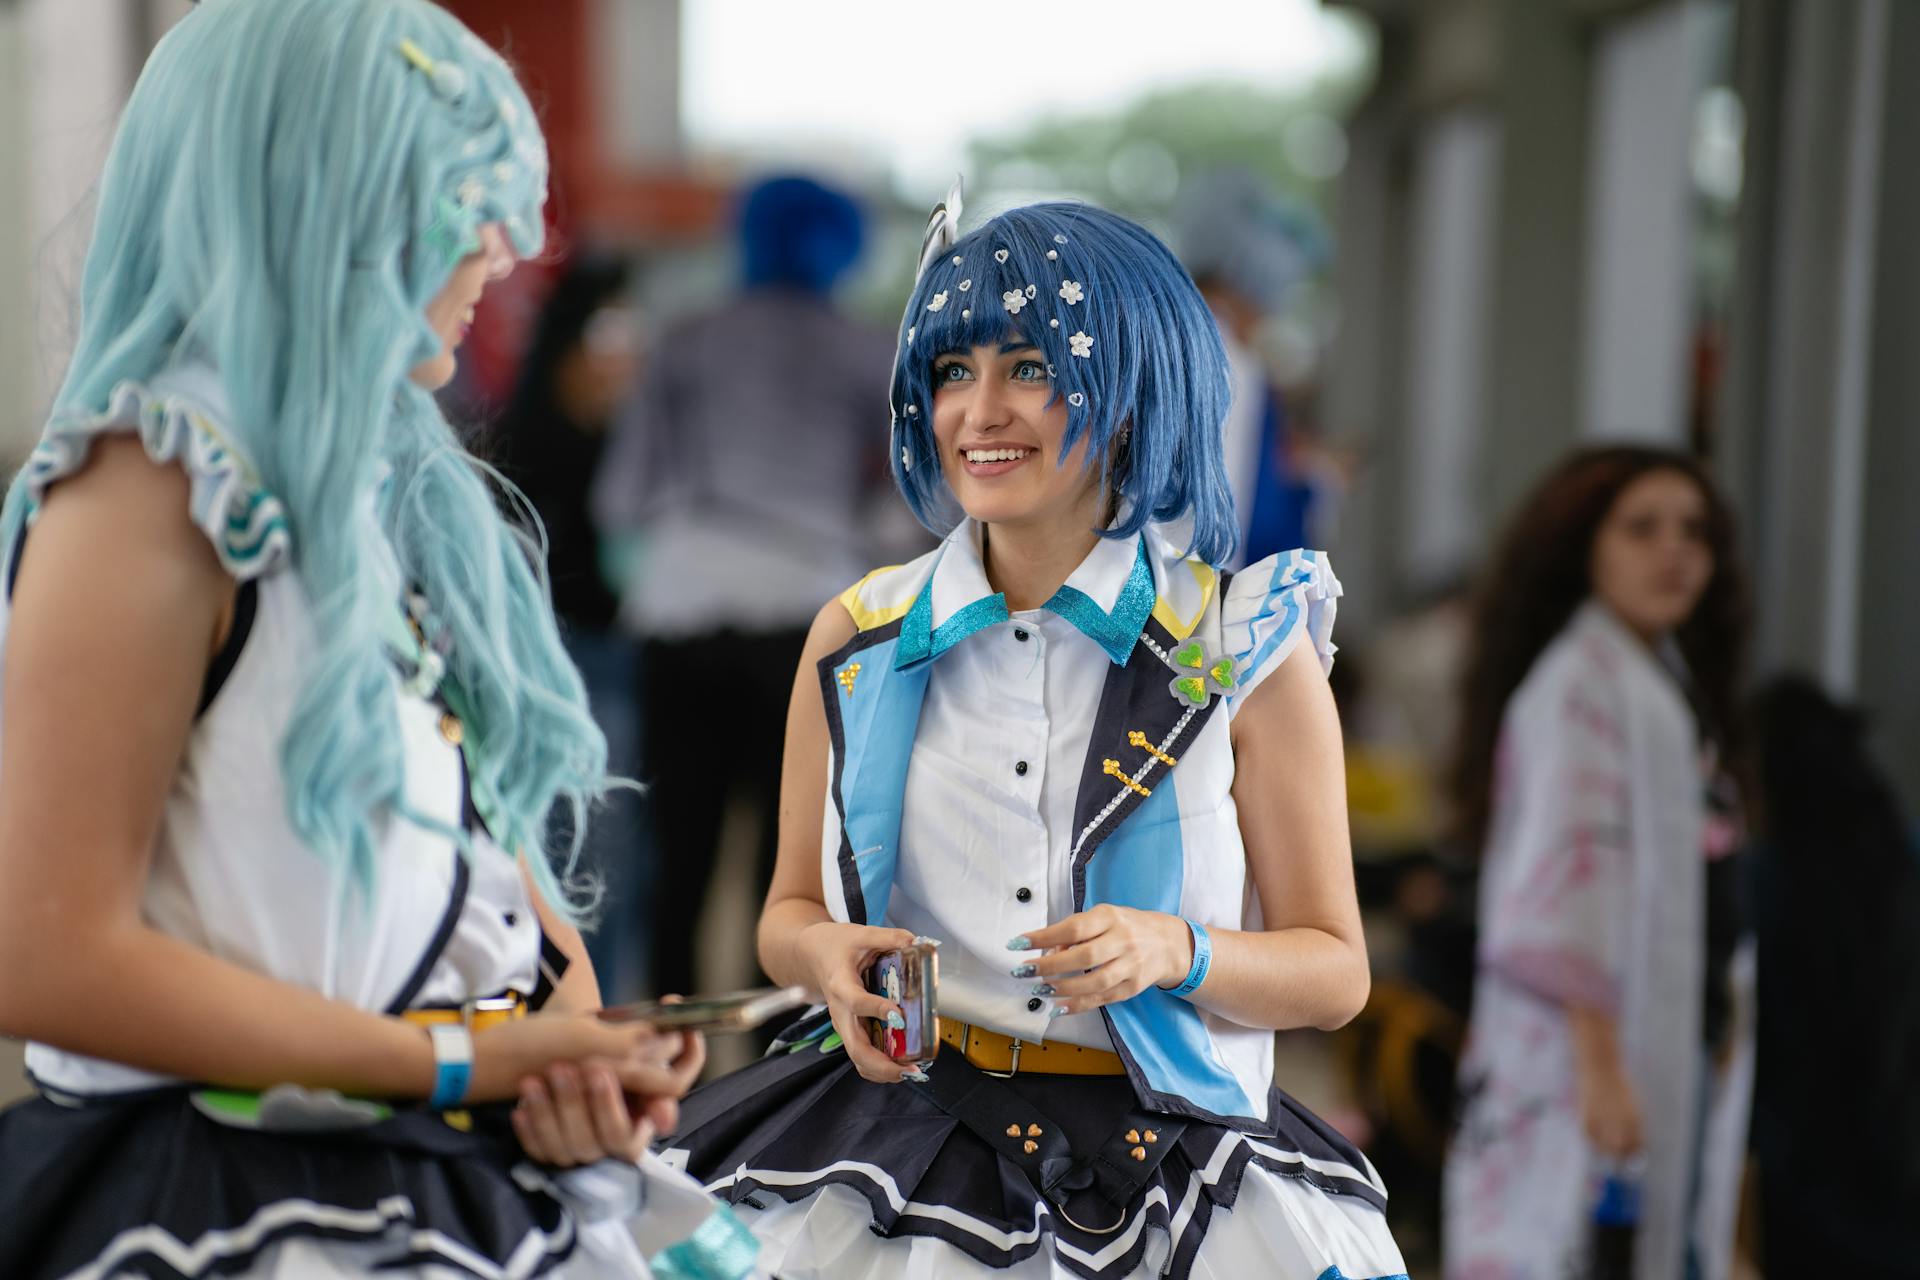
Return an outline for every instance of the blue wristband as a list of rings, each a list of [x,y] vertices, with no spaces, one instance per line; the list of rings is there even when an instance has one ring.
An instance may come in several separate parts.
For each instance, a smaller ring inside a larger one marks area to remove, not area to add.
[[[1210,936],[1206,927],[1190,919],[1185,919],[1193,942],[1193,958],[1190,970],[1181,984],[1170,990],[1170,994],[1179,997],[1189,996],[1203,984],[1210,970],[1212,951]]]
[[[469,1030],[464,1024],[433,1024],[427,1028],[433,1047],[436,1069],[435,1084],[427,1105],[434,1110],[445,1110],[457,1107],[465,1099],[471,1079],[473,1055],[472,1037]]]

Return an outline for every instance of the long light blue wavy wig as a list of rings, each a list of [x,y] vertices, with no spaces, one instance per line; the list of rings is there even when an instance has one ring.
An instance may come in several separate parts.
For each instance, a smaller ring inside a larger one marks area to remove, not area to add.
[[[1217,566],[1230,557],[1238,534],[1222,456],[1222,431],[1231,396],[1230,374],[1216,323],[1191,278],[1166,246],[1138,224],[1094,206],[1061,202],[1025,206],[1002,213],[963,237],[925,269],[905,309],[892,387],[895,480],[917,518],[941,534],[956,520],[953,496],[942,475],[932,428],[933,365],[942,354],[1017,340],[1043,351],[1054,396],[1069,405],[1061,460],[1086,436],[1091,460],[1120,501],[1121,518],[1103,536],[1131,539],[1149,522],[1193,516],[1192,553]],[[1130,428],[1125,446],[1115,449],[1123,425]]]
[[[502,518],[487,484],[429,394],[408,381],[409,369],[440,349],[424,310],[490,221],[502,224],[522,256],[541,248],[548,155],[529,104],[506,63],[430,0],[207,0],[163,38],[139,79],[108,162],[83,281],[81,335],[54,413],[54,426],[99,416],[122,381],[146,382],[177,364],[211,364],[229,394],[232,436],[289,516],[294,568],[315,612],[318,651],[281,755],[292,823],[321,856],[346,860],[358,886],[377,887],[373,816],[403,801],[394,666],[382,645],[382,618],[400,605],[379,565],[390,558],[427,596],[450,632],[449,675],[463,690],[479,780],[501,799],[508,843],[524,848],[547,897],[572,914],[589,906],[591,879],[575,873],[580,840],[559,851],[544,847],[554,806],[571,808],[576,823],[605,787],[605,746],[559,639],[534,541]],[[29,505],[16,478],[0,526],[16,535]],[[433,64],[430,72],[402,53],[404,41]]]

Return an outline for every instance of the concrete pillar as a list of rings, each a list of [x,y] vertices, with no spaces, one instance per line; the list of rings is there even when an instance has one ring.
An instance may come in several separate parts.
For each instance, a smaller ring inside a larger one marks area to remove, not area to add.
[[[1403,408],[1406,377],[1409,150],[1405,143],[1408,113],[1404,66],[1410,42],[1404,30],[1389,25],[1380,31],[1378,88],[1347,122],[1349,159],[1338,188],[1340,250],[1334,265],[1340,308],[1339,332],[1328,357],[1324,416],[1339,444],[1354,450],[1361,461],[1331,550],[1347,591],[1341,602],[1342,624],[1361,635],[1400,604],[1397,587],[1407,469]]]
[[[1502,127],[1502,155],[1496,210],[1498,228],[1486,349],[1486,409],[1477,494],[1490,534],[1540,476],[1577,438],[1579,427],[1588,199],[1591,82],[1591,43],[1587,26],[1560,5],[1528,0],[1501,0],[1500,15],[1501,54],[1495,100]]]
[[[1915,502],[1915,484],[1920,478],[1920,250],[1909,230],[1920,225],[1920,170],[1913,165],[1914,138],[1920,135],[1920,6],[1883,1],[1884,18],[1872,24],[1885,57],[1882,84],[1878,205],[1871,272],[1873,290],[1870,347],[1865,355],[1868,383],[1862,455],[1858,536],[1856,685],[1859,697],[1873,711],[1883,757],[1892,769],[1911,814],[1920,815],[1920,665],[1914,658],[1920,639],[1920,502]]]
[[[1501,150],[1500,123],[1484,109],[1462,108],[1426,121],[1416,143],[1410,234],[1407,322],[1411,333],[1404,398],[1406,467],[1400,549],[1403,580],[1416,591],[1441,585],[1471,565],[1484,520],[1475,495],[1475,476],[1480,460],[1480,427],[1486,415],[1487,314],[1495,248],[1494,201]]]
[[[1690,159],[1695,104],[1704,85],[1704,61],[1695,55],[1705,16],[1699,3],[1665,3],[1608,23],[1595,34],[1582,380],[1581,434],[1595,439],[1637,439],[1678,446],[1686,444],[1691,335],[1694,321],[1694,203]]]
[[[1920,252],[1902,232],[1920,217],[1920,185],[1907,156],[1920,121],[1920,11],[1896,0],[1744,0],[1741,92],[1749,104],[1748,183],[1742,199],[1741,270],[1729,387],[1725,478],[1741,501],[1756,585],[1758,670],[1803,669],[1870,708],[1910,810],[1920,811],[1920,674],[1911,658],[1920,620],[1915,564],[1920,557],[1920,505],[1912,501],[1912,477],[1920,472]]]
[[[681,154],[683,142],[680,108],[681,66],[681,0],[596,0],[592,15],[595,32],[594,70],[599,91],[600,128],[607,152],[606,159],[615,166],[644,171],[675,162]]]
[[[91,228],[92,195],[137,65],[134,37],[136,10],[116,0],[20,0],[0,7],[0,191],[0,262],[12,287],[0,295],[0,460],[16,464],[39,433],[50,398],[65,369],[76,327],[79,277]]]

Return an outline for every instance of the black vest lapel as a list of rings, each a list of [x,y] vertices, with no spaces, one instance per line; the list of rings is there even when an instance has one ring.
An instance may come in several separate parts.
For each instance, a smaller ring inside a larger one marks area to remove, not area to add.
[[[1162,756],[1177,761],[1217,708],[1222,698],[1213,695],[1204,707],[1195,708],[1175,697],[1168,685],[1178,675],[1185,675],[1160,657],[1160,653],[1173,654],[1178,644],[1158,621],[1149,619],[1127,662],[1109,670],[1097,712],[1077,794],[1074,821],[1074,867],[1079,872],[1105,838],[1141,804],[1171,767]],[[1077,899],[1083,879],[1075,875]],[[1139,733],[1145,746],[1132,740]]]

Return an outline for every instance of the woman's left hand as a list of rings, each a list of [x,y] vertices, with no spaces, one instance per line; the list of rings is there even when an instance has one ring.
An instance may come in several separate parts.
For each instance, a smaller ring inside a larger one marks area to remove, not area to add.
[[[1008,944],[1018,950],[1044,950],[1046,954],[1013,970],[1015,977],[1032,977],[1034,994],[1055,997],[1055,1016],[1085,1012],[1131,998],[1150,986],[1175,986],[1186,977],[1192,958],[1192,939],[1185,920],[1171,915],[1103,904],[1071,916]]]
[[[593,1058],[579,1063],[559,1062],[521,1082],[520,1099],[512,1114],[513,1128],[523,1150],[534,1161],[562,1168],[611,1159],[638,1162],[656,1137],[673,1129],[678,1119],[677,1101],[697,1078],[706,1061],[704,1039],[697,1033],[662,1033],[661,1040],[671,1054],[656,1067],[638,1071]]]

